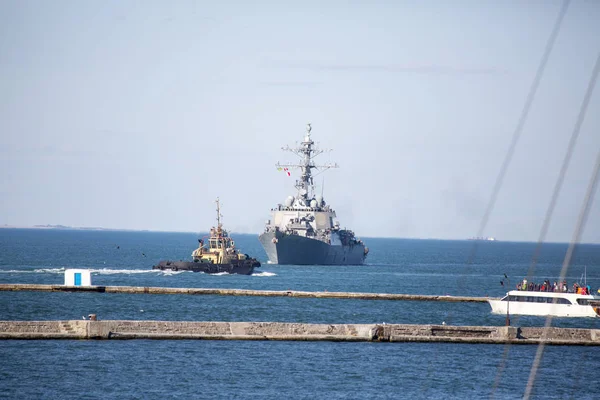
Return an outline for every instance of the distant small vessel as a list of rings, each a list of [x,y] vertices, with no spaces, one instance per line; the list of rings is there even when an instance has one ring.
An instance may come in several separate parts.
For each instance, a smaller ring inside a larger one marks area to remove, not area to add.
[[[226,273],[248,275],[252,274],[253,270],[261,266],[260,262],[246,254],[242,254],[235,246],[234,242],[226,230],[222,227],[220,209],[219,199],[217,199],[217,227],[212,227],[208,239],[208,244],[205,248],[203,239],[199,239],[199,247],[191,253],[193,261],[161,261],[151,269],[164,270],[202,272],[211,274],[224,272]]]
[[[564,292],[548,292],[515,290],[511,290],[501,299],[489,299],[488,302],[492,309],[492,314],[502,314],[544,316],[567,317],[600,317],[600,296],[588,295]]]
[[[473,237],[468,239],[468,240],[485,241],[496,241],[498,240],[494,237]]]

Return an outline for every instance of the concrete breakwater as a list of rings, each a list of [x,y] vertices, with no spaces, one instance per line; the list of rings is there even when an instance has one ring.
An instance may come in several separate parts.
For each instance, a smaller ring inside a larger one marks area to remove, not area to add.
[[[284,291],[237,289],[203,288],[144,287],[124,286],[75,286],[32,284],[0,284],[0,291],[31,291],[54,292],[64,291],[71,292],[127,293],[132,294],[173,294],[206,295],[247,296],[282,297],[315,298],[329,298],[375,300],[434,301],[457,302],[486,302],[488,297],[453,296],[445,295],[427,295],[380,293],[340,292],[334,292],[320,291],[316,292],[288,290]]]
[[[316,324],[269,322],[201,322],[165,321],[102,320],[98,321],[82,320],[66,320],[62,321],[0,321],[0,339],[42,340],[53,339],[85,339],[113,340],[150,339],[176,340],[257,340],[316,341],[391,342],[438,342],[504,344],[524,344],[577,345],[600,346],[600,329],[519,327],[426,325],[388,324]]]

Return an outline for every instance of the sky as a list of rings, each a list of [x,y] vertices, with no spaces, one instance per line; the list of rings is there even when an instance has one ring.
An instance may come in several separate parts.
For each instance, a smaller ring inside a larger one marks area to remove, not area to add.
[[[306,124],[312,123],[312,138],[327,150],[316,161],[337,162],[340,168],[328,170],[316,180],[343,227],[354,230],[358,237],[466,239],[476,235],[562,1],[336,1],[60,1],[0,0],[0,225],[25,226],[44,224],[122,229],[202,232],[215,224],[215,198],[220,197],[225,227],[236,233],[261,233],[273,207],[295,193],[296,170],[290,178],[275,168],[276,163],[296,160],[280,148],[303,140]],[[600,1],[572,0],[484,233],[506,241],[536,241],[600,47]],[[600,86],[596,85],[546,240],[567,243],[572,237],[600,146]],[[582,237],[583,242],[600,243],[600,202],[597,192]]]

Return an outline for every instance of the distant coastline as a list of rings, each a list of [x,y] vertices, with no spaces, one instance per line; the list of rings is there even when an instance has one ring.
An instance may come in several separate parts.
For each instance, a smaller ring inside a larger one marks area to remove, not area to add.
[[[76,227],[61,225],[54,225],[48,224],[44,225],[22,226],[3,224],[5,225],[0,225],[0,229],[29,229],[52,230],[75,230],[98,231],[116,231],[139,232],[151,232],[151,230],[124,229],[109,228],[97,227]],[[160,230],[155,232],[161,232]]]

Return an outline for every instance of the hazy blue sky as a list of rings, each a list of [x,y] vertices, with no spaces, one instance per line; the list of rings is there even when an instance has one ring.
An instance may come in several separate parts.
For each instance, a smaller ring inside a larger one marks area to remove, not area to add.
[[[341,168],[325,172],[325,199],[336,209],[341,223],[363,237],[375,236],[462,239],[475,236],[545,46],[562,3],[558,1],[192,1],[0,1],[0,225],[61,224],[75,226],[205,232],[214,222],[214,198],[221,196],[226,227],[237,232],[260,233],[271,208],[294,192],[293,179],[276,170],[274,163],[294,159],[279,149],[302,139],[306,123],[312,123],[314,140],[335,151],[321,156],[323,161],[337,161]],[[600,46],[600,0],[574,0],[569,8],[485,234],[503,240],[537,240],[544,215]],[[569,241],[600,146],[600,89],[596,88],[548,235],[549,241]],[[600,243],[600,199],[595,200],[582,240]]]

